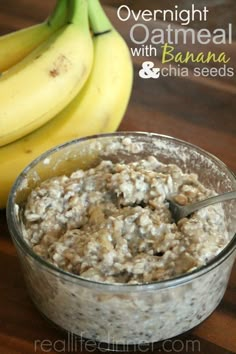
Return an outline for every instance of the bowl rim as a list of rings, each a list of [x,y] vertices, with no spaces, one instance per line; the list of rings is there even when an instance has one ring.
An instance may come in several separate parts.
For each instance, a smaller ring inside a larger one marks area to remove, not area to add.
[[[145,137],[145,136],[164,139],[186,145],[202,154],[206,156],[221,167],[235,183],[236,188],[236,176],[227,166],[224,162],[214,155],[198,146],[184,140],[167,135],[155,133],[139,131],[120,131],[118,132],[97,134],[74,139],[54,147],[48,150],[29,163],[18,176],[12,187],[8,198],[6,210],[7,222],[10,233],[15,246],[17,246],[27,255],[37,262],[39,266],[44,268],[51,273],[57,273],[68,281],[75,282],[85,287],[96,287],[96,289],[105,290],[111,292],[137,292],[159,290],[175,287],[184,284],[186,284],[212,270],[217,267],[232,255],[236,249],[236,232],[229,243],[225,246],[223,250],[219,253],[205,265],[197,268],[190,272],[182,274],[172,278],[164,280],[152,282],[134,284],[120,283],[108,283],[92,280],[63,270],[48,262],[34,252],[24,239],[21,234],[20,224],[17,219],[15,211],[15,204],[14,199],[18,188],[22,181],[30,170],[53,153],[73,145],[86,141],[103,138],[116,137],[132,137],[136,136]]]

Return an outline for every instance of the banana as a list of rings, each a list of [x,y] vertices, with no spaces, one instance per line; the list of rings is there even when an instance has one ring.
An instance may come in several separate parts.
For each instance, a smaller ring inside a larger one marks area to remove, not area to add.
[[[61,27],[66,23],[67,15],[68,0],[58,0],[55,8],[52,15],[48,19],[42,23],[4,35],[0,37],[0,72],[6,71],[25,57],[33,50],[48,38],[53,33]]]
[[[1,168],[0,179],[0,209],[5,207],[8,195],[14,181],[23,168],[31,161],[42,153],[56,145],[60,144],[72,139],[92,134],[115,131],[118,127],[126,109],[129,100],[132,87],[133,75],[133,69],[129,51],[126,44],[121,36],[112,27],[97,0],[89,0],[89,14],[92,28],[95,33],[93,38],[94,48],[94,64],[89,78],[86,84],[78,96],[58,115],[52,120],[43,126],[27,136],[15,142],[0,148],[0,164]],[[98,25],[95,24],[97,20]]]
[[[0,146],[10,143],[38,128],[51,119],[67,105],[77,94],[81,89],[87,79],[92,67],[93,57],[93,46],[88,23],[88,11],[87,0],[72,0],[73,12],[69,24],[60,29],[24,59],[2,75],[0,79]]]

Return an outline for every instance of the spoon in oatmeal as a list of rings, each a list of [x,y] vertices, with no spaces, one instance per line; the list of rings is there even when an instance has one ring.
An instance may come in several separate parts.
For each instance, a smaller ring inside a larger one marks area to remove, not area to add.
[[[188,216],[194,212],[200,209],[213,204],[218,203],[229,200],[235,199],[236,197],[236,191],[230,191],[232,192],[228,192],[202,200],[198,202],[192,203],[193,204],[182,205],[178,202],[177,197],[175,200],[175,196],[170,196],[166,199],[169,204],[169,209],[175,222],[177,222],[181,219]]]

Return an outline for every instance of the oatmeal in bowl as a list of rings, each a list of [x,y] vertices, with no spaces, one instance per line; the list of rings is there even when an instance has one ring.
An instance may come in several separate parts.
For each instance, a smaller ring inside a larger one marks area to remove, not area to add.
[[[172,337],[189,330],[201,322],[212,313],[223,297],[235,256],[235,215],[236,202],[232,201],[206,207],[175,223],[169,210],[168,196],[175,195],[176,200],[183,205],[207,198],[236,188],[235,177],[221,161],[197,147],[173,138],[155,134],[130,132],[109,134],[76,140],[48,152],[32,163],[18,178],[12,190],[7,209],[9,227],[20,258],[30,296],[43,315],[63,329],[84,338],[109,344],[132,345],[153,343]]]

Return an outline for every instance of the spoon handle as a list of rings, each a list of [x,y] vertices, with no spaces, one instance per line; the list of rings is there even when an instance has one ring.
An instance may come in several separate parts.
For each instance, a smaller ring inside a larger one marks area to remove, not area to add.
[[[232,192],[227,192],[223,194],[211,197],[207,199],[194,203],[191,205],[185,207],[186,212],[188,209],[188,214],[190,214],[199,209],[213,204],[229,200],[236,199],[236,191],[230,191]]]

